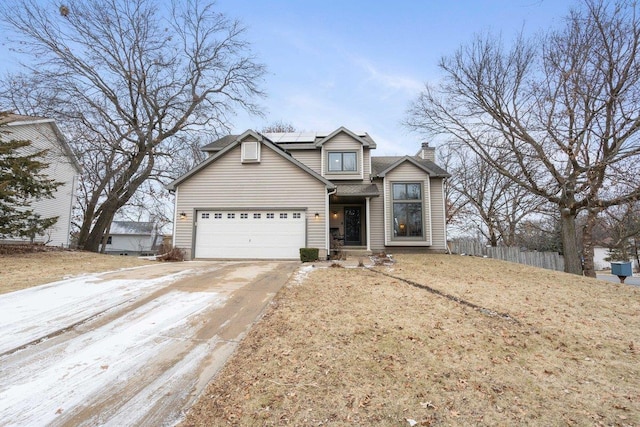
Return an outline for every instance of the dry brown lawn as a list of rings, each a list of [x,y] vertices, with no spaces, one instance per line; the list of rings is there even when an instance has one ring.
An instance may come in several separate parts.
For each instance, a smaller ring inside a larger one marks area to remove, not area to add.
[[[188,414],[184,425],[227,425],[250,426],[294,425],[371,425],[394,426],[431,425],[640,425],[640,288],[588,279],[489,259],[442,255],[403,255],[394,266],[375,268],[396,278],[363,269],[317,268],[300,285],[294,282],[282,290],[262,320],[248,334],[233,357]],[[405,278],[484,308],[477,309],[399,280]]]
[[[93,273],[149,264],[151,262],[134,257],[114,256],[78,251],[48,251],[12,255],[0,254],[0,294],[43,284],[86,273]]]

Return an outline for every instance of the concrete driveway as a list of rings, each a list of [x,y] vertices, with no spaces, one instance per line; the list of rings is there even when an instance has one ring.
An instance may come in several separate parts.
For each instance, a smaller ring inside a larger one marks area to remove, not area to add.
[[[300,265],[296,262],[191,262],[172,264],[164,264],[80,277],[7,294],[0,295],[0,425],[142,425],[155,426],[175,424],[232,353],[242,337],[263,311],[274,295]]]

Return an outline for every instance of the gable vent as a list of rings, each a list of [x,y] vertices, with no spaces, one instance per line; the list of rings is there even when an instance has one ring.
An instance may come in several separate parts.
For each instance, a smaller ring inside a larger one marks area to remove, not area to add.
[[[242,144],[242,163],[255,162],[260,162],[260,146],[259,142],[255,141],[244,141]]]

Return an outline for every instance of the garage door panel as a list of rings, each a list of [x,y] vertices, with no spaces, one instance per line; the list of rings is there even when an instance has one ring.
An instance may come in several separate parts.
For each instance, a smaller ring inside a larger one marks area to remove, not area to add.
[[[270,211],[266,212],[246,211],[223,212],[219,211],[200,211],[197,216],[195,258],[253,259],[299,259],[299,248],[305,246],[306,219],[303,211]],[[254,213],[259,213],[261,218],[254,218]],[[272,216],[267,218],[267,212]]]

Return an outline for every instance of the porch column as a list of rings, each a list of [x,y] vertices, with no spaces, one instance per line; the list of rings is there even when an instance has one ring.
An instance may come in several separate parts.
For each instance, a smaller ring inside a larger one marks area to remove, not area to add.
[[[366,215],[366,246],[367,251],[371,251],[370,244],[370,234],[371,236],[370,229],[370,197],[366,197],[366,209],[365,207]]]

